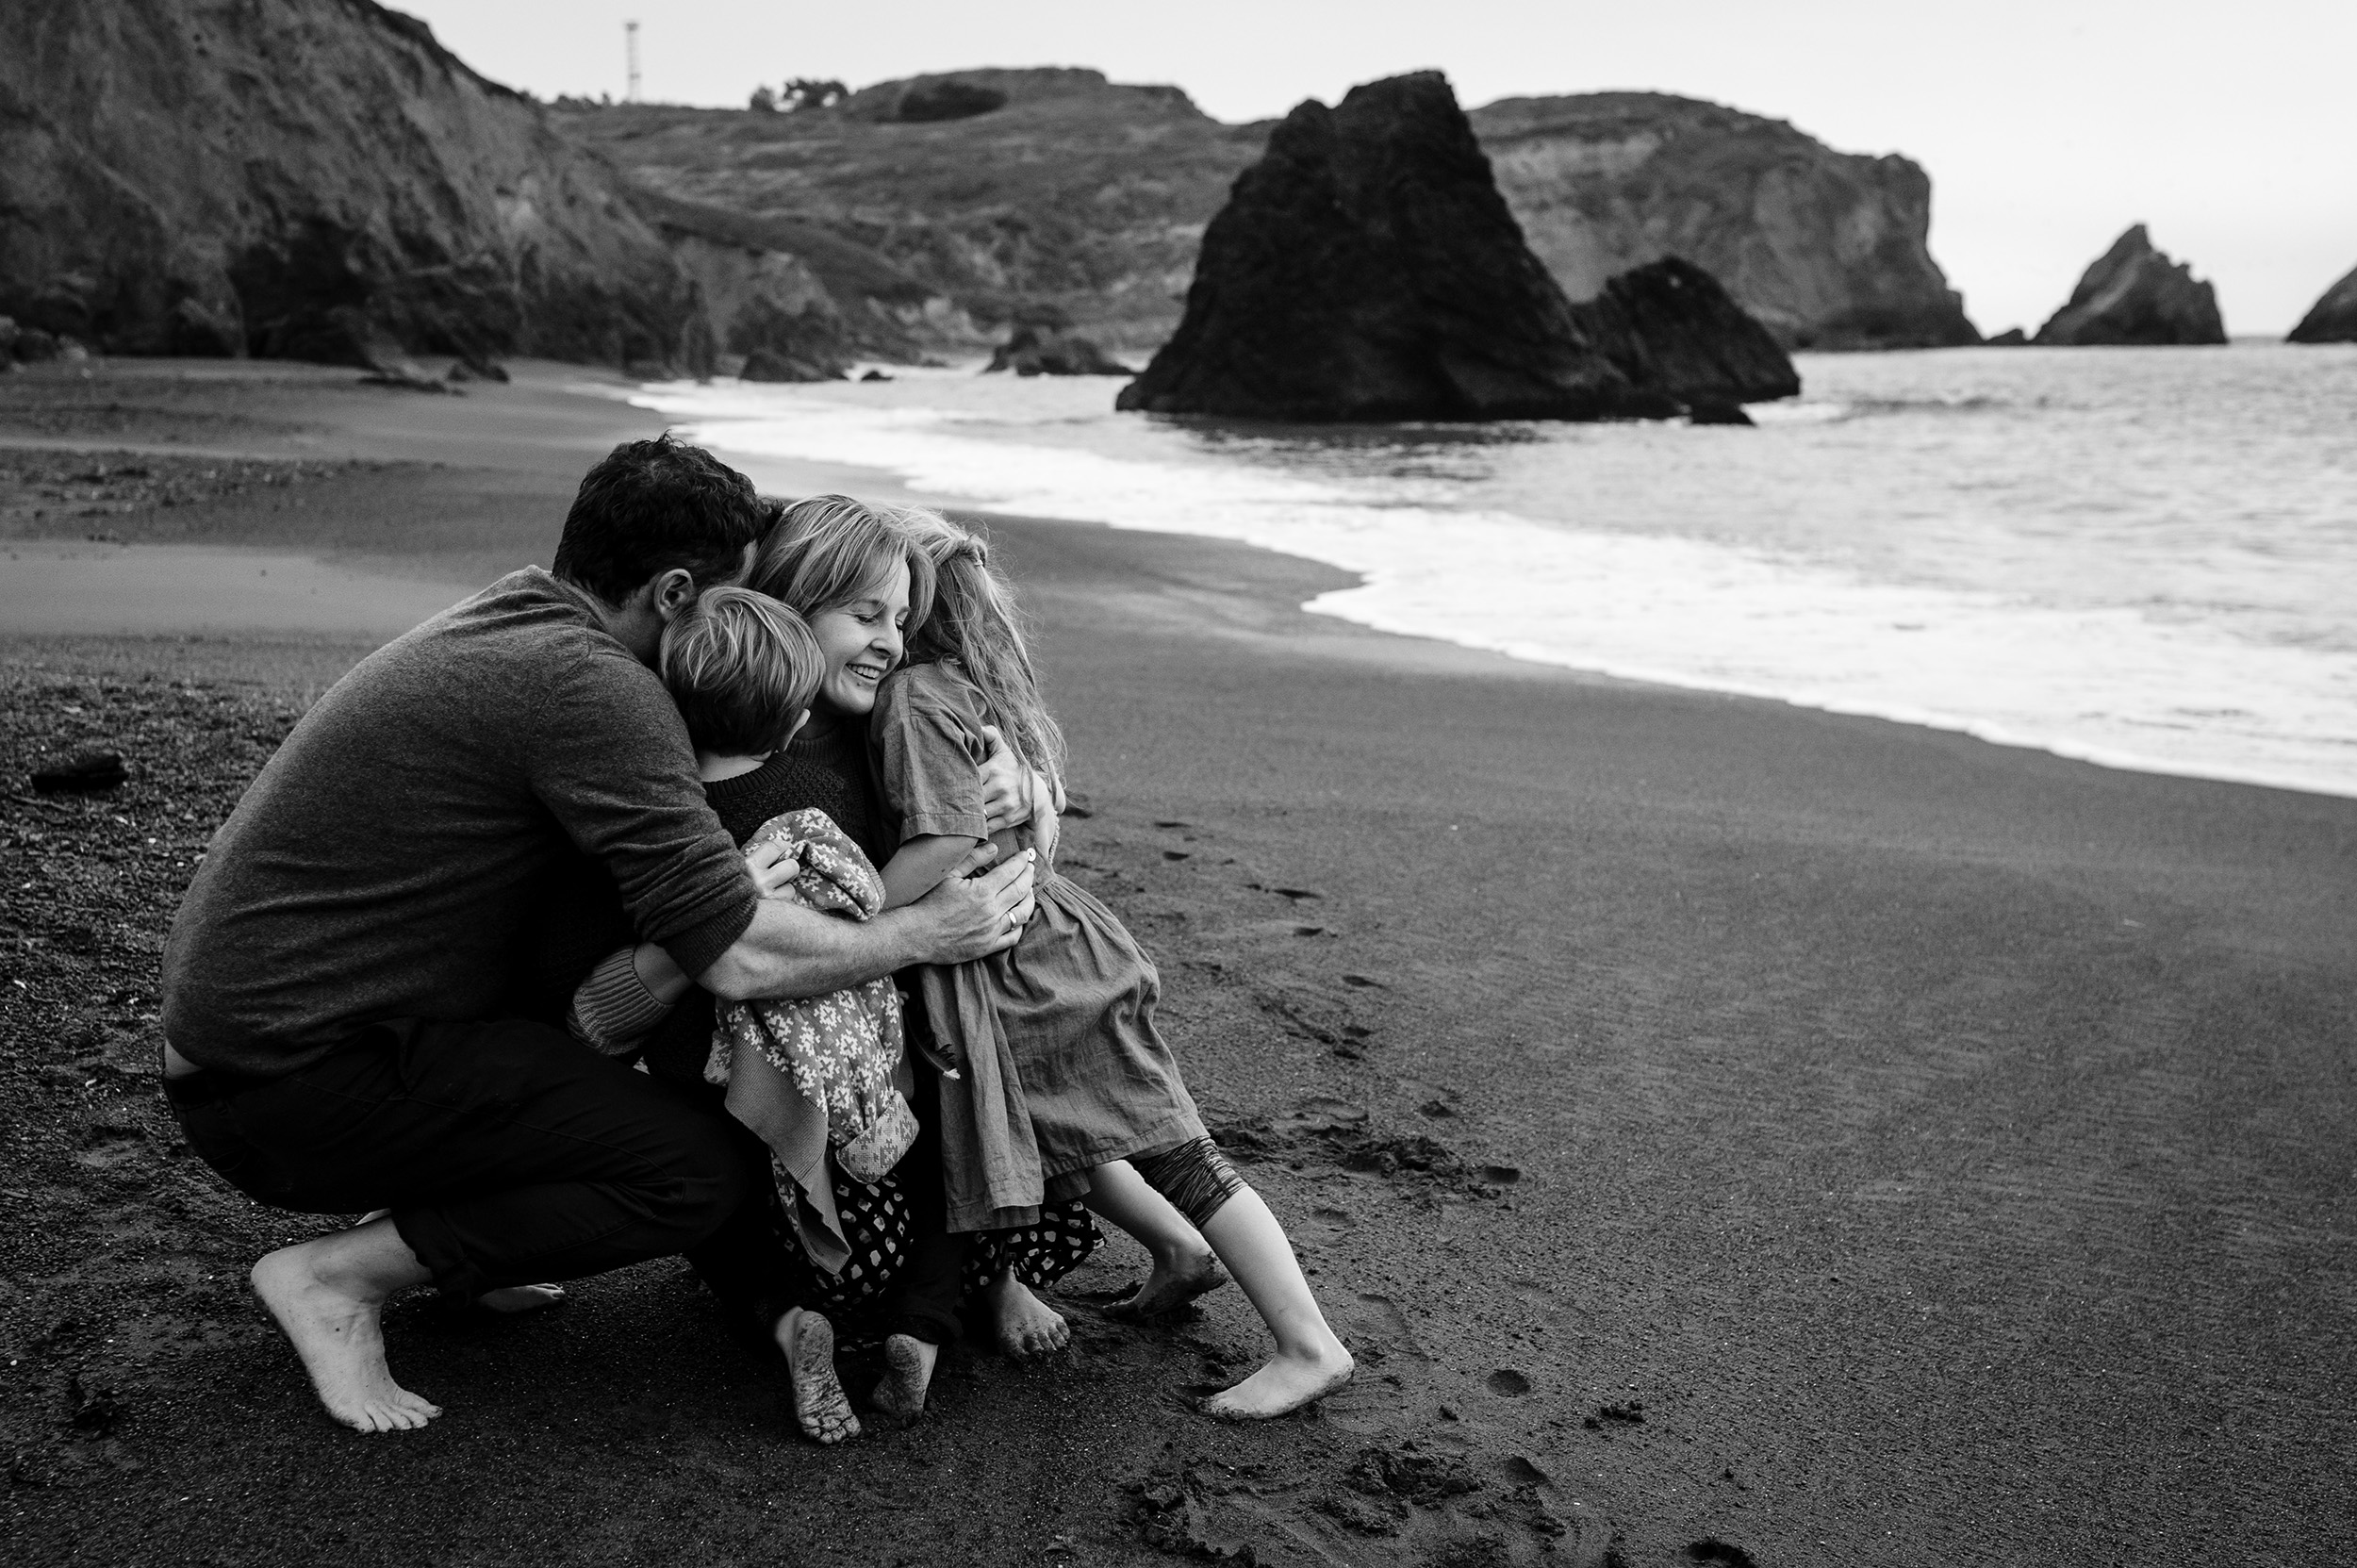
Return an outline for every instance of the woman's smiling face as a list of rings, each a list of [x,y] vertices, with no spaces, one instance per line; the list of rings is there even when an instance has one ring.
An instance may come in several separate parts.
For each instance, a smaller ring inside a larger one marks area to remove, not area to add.
[[[821,610],[807,619],[824,659],[824,671],[815,706],[833,715],[864,716],[872,710],[880,683],[900,660],[910,599],[910,571],[905,562],[897,562],[851,601]]]

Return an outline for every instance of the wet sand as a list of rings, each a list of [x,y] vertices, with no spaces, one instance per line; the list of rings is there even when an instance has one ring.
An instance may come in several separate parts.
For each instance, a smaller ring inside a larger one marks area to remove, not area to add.
[[[1250,1549],[1261,1563],[2327,1561],[2355,1554],[2350,1156],[2357,1117],[2357,801],[2111,771],[1904,726],[1574,676],[1344,627],[1294,607],[1340,580],[1325,568],[1206,541],[998,519],[993,532],[1036,610],[1082,802],[1063,857],[1162,960],[1167,1023],[1207,1112],[1294,1232],[1362,1373],[1315,1415],[1231,1431],[1185,1412],[1172,1390],[1248,1370],[1263,1342],[1232,1289],[1193,1321],[1142,1333],[1095,1316],[1140,1256],[1118,1241],[1066,1293],[1076,1351],[1042,1369],[953,1352],[923,1425],[824,1453],[788,1439],[770,1370],[720,1341],[692,1279],[668,1262],[585,1282],[549,1318],[494,1324],[406,1300],[391,1315],[395,1367],[452,1412],[422,1435],[365,1441],[329,1428],[237,1282],[255,1252],[317,1226],[247,1205],[176,1147],[151,1082],[153,955],[191,855],[302,699],[371,636],[19,637],[6,643],[6,773],[75,741],[118,743],[135,778],[99,802],[5,806],[7,1181],[27,1220],[0,1235],[8,1534],[36,1560],[1144,1562]],[[301,515],[229,495],[111,521],[120,537],[275,548],[312,526],[330,560],[459,580],[497,550],[545,551],[585,455],[633,418],[554,390],[570,448],[354,434],[326,416],[275,439],[360,466],[298,484]],[[43,430],[0,413],[0,443]]]

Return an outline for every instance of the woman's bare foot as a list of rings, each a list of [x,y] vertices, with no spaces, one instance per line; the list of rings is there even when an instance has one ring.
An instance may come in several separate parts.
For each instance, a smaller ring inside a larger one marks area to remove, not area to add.
[[[1264,1420],[1288,1413],[1318,1399],[1349,1382],[1356,1366],[1352,1357],[1337,1339],[1327,1347],[1308,1355],[1278,1354],[1244,1380],[1203,1400],[1200,1406],[1205,1414],[1227,1420]]]
[[[925,1409],[930,1383],[939,1354],[939,1346],[907,1334],[898,1333],[888,1336],[884,1344],[885,1376],[875,1387],[870,1401],[883,1413],[903,1421],[915,1420]]]
[[[334,1419],[363,1433],[418,1429],[441,1413],[441,1408],[400,1387],[388,1373],[381,1329],[381,1306],[393,1288],[417,1281],[415,1259],[392,1232],[401,1260],[378,1257],[380,1240],[364,1228],[274,1251],[255,1264],[250,1277],[256,1295],[295,1348],[325,1410]]]
[[[798,1308],[789,1310],[778,1322],[774,1335],[787,1361],[794,1414],[802,1432],[813,1441],[830,1445],[859,1435],[860,1426],[835,1373],[833,1362],[834,1340],[831,1322],[824,1315]]]
[[[518,1315],[545,1311],[560,1305],[568,1298],[563,1287],[550,1282],[496,1288],[484,1293],[475,1298],[475,1305],[488,1311],[504,1315]]]
[[[1011,1274],[1002,1275],[986,1286],[984,1294],[990,1307],[997,1341],[1002,1353],[1016,1361],[1027,1361],[1063,1350],[1069,1343],[1070,1332],[1064,1317],[1049,1308]]]
[[[1179,1310],[1196,1298],[1229,1282],[1208,1246],[1191,1255],[1166,1260],[1157,1256],[1148,1277],[1132,1295],[1105,1308],[1106,1315],[1119,1320],[1134,1322],[1151,1320]]]

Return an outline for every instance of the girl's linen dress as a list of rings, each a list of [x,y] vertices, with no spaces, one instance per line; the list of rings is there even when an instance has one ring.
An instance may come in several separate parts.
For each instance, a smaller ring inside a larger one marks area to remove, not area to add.
[[[1087,1190],[1085,1172],[1097,1165],[1206,1135],[1197,1109],[1152,1017],[1160,979],[1153,964],[1109,909],[1045,864],[1035,873],[1037,913],[1014,948],[975,962],[922,969],[924,1003],[935,1037],[978,1088],[986,1088],[995,1067],[1008,1066],[1003,1120],[981,1109],[967,1128],[958,1107],[945,1106],[944,1139],[980,1141],[982,1150],[950,1162],[986,1174],[984,1189],[950,1193],[952,1229],[985,1229],[1032,1207]],[[895,845],[924,835],[990,836],[977,767],[990,749],[981,731],[991,720],[980,691],[953,661],[911,665],[886,679],[868,730],[890,836]]]

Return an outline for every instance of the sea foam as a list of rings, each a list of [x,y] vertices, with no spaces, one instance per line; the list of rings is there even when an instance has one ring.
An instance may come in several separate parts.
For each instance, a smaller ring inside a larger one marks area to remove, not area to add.
[[[2021,417],[2023,402],[1951,387],[1910,398],[1904,386],[1780,406],[1758,432],[1663,427],[1550,427],[1486,448],[1459,432],[1251,434],[1112,415],[1108,382],[1047,385],[935,372],[878,388],[662,385],[638,395],[721,453],[873,468],[940,503],[1235,540],[1327,563],[1363,579],[1304,607],[1387,632],[1445,640],[1525,660],[1946,729],[2110,766],[2357,796],[2357,636],[2269,571],[2305,569],[2320,534],[2302,511],[2286,562],[2200,529],[2167,546],[2102,490],[2007,511],[1980,498],[1985,474],[1940,479],[1938,441],[1925,447],[1921,423]],[[2102,592],[2074,580],[2134,556],[2133,581]],[[2234,607],[2207,609],[2184,583],[2239,590]],[[1855,514],[1876,525],[1828,536],[1822,515]],[[1699,442],[1830,442],[1796,453]],[[2038,419],[2071,419],[2069,396],[2032,410]],[[1897,475],[1860,484],[1895,460]]]

